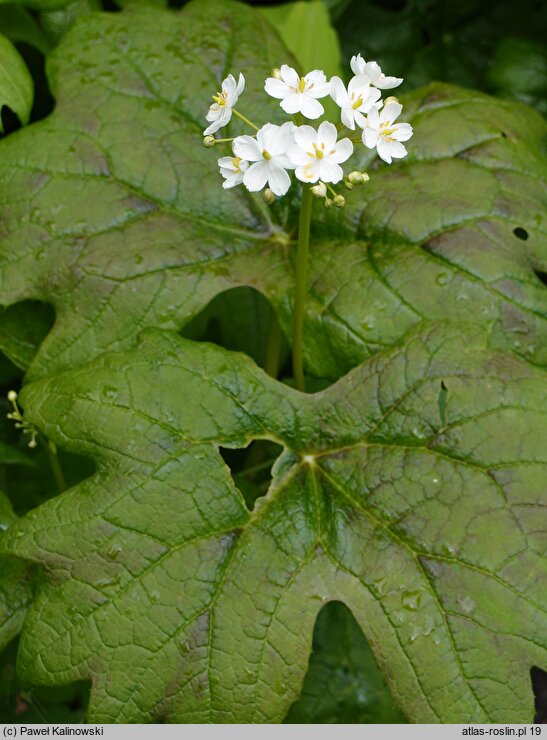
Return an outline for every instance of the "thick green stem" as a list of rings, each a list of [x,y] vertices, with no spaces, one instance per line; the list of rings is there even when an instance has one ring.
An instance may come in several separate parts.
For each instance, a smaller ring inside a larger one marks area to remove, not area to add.
[[[64,476],[58,457],[56,445],[51,441],[47,439],[45,445],[54,477],[59,493],[62,493],[67,488]]]
[[[304,185],[300,210],[295,281],[295,294],[293,314],[293,372],[296,389],[305,392],[305,384],[303,362],[303,325],[305,305],[307,293],[307,278],[309,242],[312,204],[313,196],[309,185]]]
[[[282,331],[279,322],[275,313],[272,308],[268,334],[266,351],[265,366],[265,370],[267,374],[274,378],[278,377],[282,338]]]

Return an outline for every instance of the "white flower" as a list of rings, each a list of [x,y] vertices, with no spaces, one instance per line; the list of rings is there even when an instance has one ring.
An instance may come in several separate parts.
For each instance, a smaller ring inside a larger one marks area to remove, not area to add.
[[[366,119],[363,114],[368,113],[373,104],[377,102],[381,95],[380,91],[374,87],[370,87],[370,80],[368,76],[364,75],[358,75],[350,80],[347,90],[342,81],[338,76],[331,79],[331,97],[341,109],[341,121],[348,128],[354,130],[356,122],[362,129],[366,124]]]
[[[404,78],[388,77],[383,74],[379,65],[375,61],[367,62],[359,55],[353,56],[350,63],[351,68],[355,75],[367,75],[372,85],[382,90],[394,88],[402,83]]]
[[[294,133],[296,126],[291,122],[287,122],[280,126],[269,123],[262,127],[257,133],[255,138],[247,135],[237,137],[232,144],[235,156],[253,163],[244,173],[243,182],[249,191],[260,191],[267,183],[274,194],[280,196],[285,194],[290,187],[291,181],[286,169],[294,169],[287,155],[287,151],[294,143]]]
[[[214,103],[210,107],[205,120],[212,122],[210,126],[204,130],[203,135],[206,136],[214,133],[224,126],[230,121],[232,114],[232,109],[235,105],[245,86],[245,81],[244,76],[240,73],[237,85],[232,73],[222,81],[222,90],[213,96]]]
[[[272,97],[281,99],[281,107],[287,114],[294,114],[300,112],[309,119],[316,119],[324,113],[324,109],[317,99],[327,96],[330,91],[330,85],[327,81],[324,72],[317,70],[310,71],[305,77],[299,77],[296,71],[287,65],[282,65],[280,69],[281,80],[271,77],[266,79],[264,89]]]
[[[220,173],[225,179],[223,184],[223,188],[228,189],[238,185],[243,182],[243,176],[249,165],[248,162],[238,157],[223,157],[218,159],[218,164],[220,169]]]
[[[289,156],[292,162],[296,166],[295,175],[300,181],[313,183],[319,180],[324,182],[337,183],[343,178],[343,171],[339,164],[348,159],[353,152],[353,145],[347,137],[337,143],[337,130],[335,124],[325,121],[320,124],[317,131],[310,126],[305,125],[297,128],[294,135],[296,144],[289,150]]]
[[[381,112],[374,105],[367,116],[367,125],[362,134],[363,143],[369,148],[377,148],[378,155],[387,163],[391,163],[392,158],[401,158],[407,155],[407,150],[401,142],[409,139],[413,133],[412,125],[405,123],[393,123],[400,114],[403,106],[399,103],[394,101],[387,103]]]

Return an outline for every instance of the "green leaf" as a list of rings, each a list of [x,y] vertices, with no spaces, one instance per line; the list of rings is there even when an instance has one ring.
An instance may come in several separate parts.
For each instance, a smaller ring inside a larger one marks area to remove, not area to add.
[[[73,1],[69,0],[68,4],[64,3],[64,7],[52,10],[46,10],[40,14],[40,23],[51,44],[56,45],[74,24],[80,18],[102,9],[100,0],[77,0]]]
[[[261,7],[260,11],[278,32],[285,45],[296,58],[300,66],[299,73],[304,74],[314,69],[322,69],[328,77],[343,74],[340,45],[337,34],[332,26],[327,8],[323,0],[300,0],[272,7]]]
[[[33,578],[33,570],[25,561],[6,555],[0,555],[0,651],[19,633],[33,596],[32,582]],[[8,529],[16,520],[10,503],[4,493],[0,492],[0,542]]]
[[[13,42],[23,42],[35,47],[44,55],[48,53],[50,45],[42,30],[28,11],[22,7],[15,5],[0,5],[0,27],[3,35]]]
[[[177,14],[153,9],[92,16],[80,20],[49,59],[49,70],[58,106],[49,118],[0,142],[0,222],[0,288],[4,305],[31,298],[53,304],[57,321],[29,369],[29,379],[84,363],[103,351],[132,347],[140,330],[149,327],[181,330],[219,294],[237,286],[251,286],[270,299],[287,337],[291,337],[296,214],[290,197],[271,209],[240,187],[224,192],[216,165],[217,153],[200,146],[208,101],[225,74],[244,72],[247,82],[240,109],[259,123],[284,120],[278,102],[264,94],[263,85],[273,66],[292,59],[260,13],[242,4],[221,0],[208,3],[192,2]],[[546,270],[542,145],[546,122],[528,108],[450,86],[432,85],[406,98],[407,118],[415,127],[408,158],[389,167],[365,152],[351,164],[370,166],[371,183],[348,194],[348,208],[328,215],[316,201],[311,252],[310,291],[304,335],[307,370],[319,377],[337,378],[371,354],[398,341],[420,320],[481,321],[502,348],[515,350],[538,364],[547,360],[547,323],[544,313],[544,286],[533,270]],[[237,119],[228,130],[229,135],[246,131]],[[513,231],[522,228],[529,237],[524,242]]]
[[[32,107],[34,92],[33,80],[23,59],[10,41],[4,36],[0,34],[0,112],[3,106],[8,106],[19,118],[23,125],[28,123]],[[4,132],[2,121],[0,117],[0,133]]]
[[[511,355],[484,349],[484,338],[463,327],[420,327],[401,345],[367,362],[321,393],[305,396],[270,378],[248,358],[164,332],[147,331],[134,351],[104,355],[88,366],[28,385],[21,396],[26,416],[58,444],[96,459],[96,475],[28,514],[7,531],[2,550],[44,564],[46,580],[25,623],[18,658],[22,679],[31,685],[93,679],[89,716],[91,722],[280,722],[299,695],[318,611],[333,599],[346,604],[365,633],[396,702],[412,722],[530,722],[532,710],[529,668],[547,661],[546,575],[540,520],[547,446],[545,373]],[[243,448],[253,439],[269,439],[286,448],[273,467],[271,488],[250,513],[217,448]],[[448,390],[445,426],[441,426],[438,401],[441,380]]]
[[[544,102],[539,106],[542,113],[547,113],[547,107],[545,101],[547,94],[547,45],[524,39],[514,38],[505,38],[500,42],[488,71],[488,80],[496,92],[504,97],[532,104],[538,99]]]
[[[285,721],[289,723],[342,723],[360,723],[387,724],[406,723],[405,717],[395,706],[391,695],[379,671],[369,646],[351,612],[341,604],[334,602],[327,605],[320,611],[314,631],[313,650],[301,697],[291,708]]]

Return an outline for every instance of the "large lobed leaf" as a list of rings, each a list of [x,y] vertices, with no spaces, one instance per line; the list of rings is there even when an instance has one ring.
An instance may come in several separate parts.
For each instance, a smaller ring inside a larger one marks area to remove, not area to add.
[[[220,292],[242,284],[257,288],[273,303],[287,336],[291,336],[295,214],[282,204],[271,210],[242,188],[224,192],[216,164],[217,152],[200,147],[207,103],[226,72],[244,72],[248,83],[239,108],[258,122],[281,119],[278,103],[264,94],[263,81],[273,67],[291,58],[259,12],[229,0],[191,2],[178,14],[154,9],[93,16],[79,22],[48,62],[57,103],[53,116],[0,142],[0,291],[4,305],[31,298],[53,303],[58,320],[28,372],[32,378],[83,363],[105,350],[132,347],[141,328],[181,329]],[[347,210],[325,217],[321,203],[315,203],[318,225],[312,239],[310,298],[305,321],[305,354],[309,372],[334,379],[374,352],[396,342],[422,319],[481,320],[501,347],[514,350],[536,363],[545,363],[547,342],[544,288],[536,272],[546,270],[543,178],[546,170],[540,147],[547,126],[533,110],[449,86],[431,85],[406,99],[408,115],[416,130],[407,160],[391,165],[374,166],[370,185],[349,194]],[[237,120],[231,133],[245,130]]]
[[[299,695],[317,612],[330,599],[346,603],[364,631],[396,701],[410,720],[421,722],[529,722],[533,712],[529,666],[546,664],[547,650],[545,539],[540,526],[547,445],[544,418],[547,394],[544,373],[513,356],[484,349],[484,339],[467,332],[465,346],[454,329],[420,326],[404,344],[376,356],[321,393],[305,396],[268,377],[245,356],[155,330],[146,333],[136,350],[102,356],[88,366],[28,385],[21,396],[27,417],[58,444],[95,458],[98,472],[86,481],[28,514],[7,531],[2,550],[44,564],[47,577],[22,631],[19,661],[24,680],[34,684],[92,680],[90,721],[278,722]],[[243,447],[255,438],[273,440],[286,448],[275,464],[269,493],[249,512],[219,452],[219,447]]]

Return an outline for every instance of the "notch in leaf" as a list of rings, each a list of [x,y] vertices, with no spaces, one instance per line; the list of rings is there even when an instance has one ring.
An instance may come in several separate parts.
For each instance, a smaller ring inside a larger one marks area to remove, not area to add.
[[[547,724],[547,672],[536,666],[533,666],[530,671],[531,679],[535,700],[535,710],[534,723]]]

